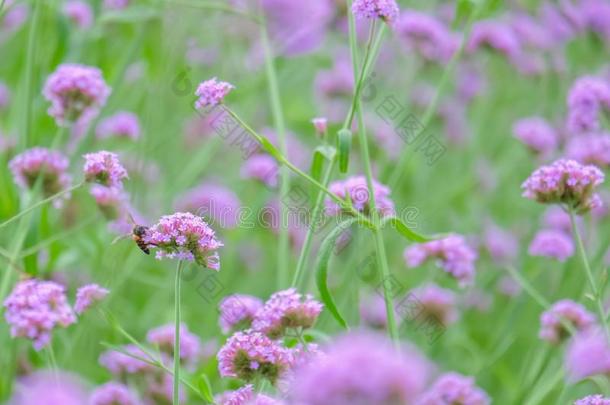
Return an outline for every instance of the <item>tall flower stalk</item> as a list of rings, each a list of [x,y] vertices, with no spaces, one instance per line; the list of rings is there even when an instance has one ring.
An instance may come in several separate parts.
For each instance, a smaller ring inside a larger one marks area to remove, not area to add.
[[[175,281],[175,325],[173,370],[173,405],[179,405],[180,366],[180,343],[181,309],[181,281],[183,265],[183,260],[179,260],[177,266]]]

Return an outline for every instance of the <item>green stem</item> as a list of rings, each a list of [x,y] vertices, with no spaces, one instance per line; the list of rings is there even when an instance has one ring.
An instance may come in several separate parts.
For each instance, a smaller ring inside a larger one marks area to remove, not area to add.
[[[32,92],[35,62],[36,49],[37,43],[36,38],[39,25],[40,11],[40,0],[34,0],[33,11],[33,15],[30,24],[28,35],[25,72],[25,87],[24,94],[25,104],[23,124],[23,132],[21,137],[23,144],[23,148],[25,149],[29,143],[30,135],[30,128],[32,113]]]
[[[318,191],[311,219],[303,245],[299,256],[295,273],[292,282],[292,287],[301,287],[301,283],[303,278],[303,272],[310,252],[314,234],[315,234],[318,217],[320,216],[323,204],[324,194],[322,191]],[[334,168],[335,158],[329,162],[322,180],[322,186],[327,187]]]
[[[175,330],[173,375],[174,373],[173,384],[173,405],[179,405],[180,367],[180,330],[181,322],[180,320],[181,316],[180,307],[181,281],[181,277],[183,265],[183,261],[181,260],[178,262],[175,280]]]
[[[515,269],[511,266],[506,266],[506,269],[510,274],[533,299],[543,308],[547,310],[550,306],[550,304],[538,290],[526,279]]]
[[[75,190],[82,186],[84,183],[82,182],[63,190],[34,204],[25,209],[21,211],[17,214],[4,222],[0,223],[0,229],[11,223],[32,211],[48,203],[53,201],[58,198]]]
[[[575,216],[574,210],[571,206],[568,211],[570,216],[573,234],[576,241],[578,251],[582,261],[593,297],[596,304],[596,307],[600,321],[602,324],[607,339],[610,340],[610,332],[608,328],[608,324],[606,321],[606,317],[602,301],[602,290],[597,288],[593,274],[587,257],[586,252],[577,224]]]
[[[280,94],[273,54],[269,40],[266,24],[261,24],[261,36],[264,50],[266,73],[269,93],[275,128],[277,133],[280,151],[283,156],[287,156],[287,147],[285,125],[281,103]],[[287,282],[288,265],[290,250],[290,243],[287,223],[286,218],[287,208],[284,204],[280,204],[279,244],[278,261],[278,289],[284,288]],[[285,196],[289,193],[290,187],[290,181],[289,174],[285,167],[280,168],[280,195]]]

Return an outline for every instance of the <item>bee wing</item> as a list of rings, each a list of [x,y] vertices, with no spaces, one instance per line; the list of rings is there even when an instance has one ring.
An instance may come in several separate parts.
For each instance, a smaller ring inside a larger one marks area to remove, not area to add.
[[[127,216],[128,220],[131,224],[131,225],[135,226],[136,224],[136,223],[131,213],[127,212]]]
[[[128,238],[131,235],[121,235],[116,237],[115,237],[111,243],[112,246],[121,240]]]

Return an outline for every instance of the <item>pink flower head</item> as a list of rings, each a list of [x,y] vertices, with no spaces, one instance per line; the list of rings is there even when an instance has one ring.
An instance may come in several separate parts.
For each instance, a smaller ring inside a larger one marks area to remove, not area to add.
[[[66,327],[76,322],[74,313],[67,300],[64,287],[54,282],[35,279],[28,279],[18,283],[4,302],[6,322],[11,326],[11,336],[27,338],[33,341],[34,349],[39,350],[46,346],[51,340],[51,332],[56,327]]]
[[[383,330],[387,328],[387,315],[384,298],[379,294],[372,294],[361,299],[360,312],[361,321],[370,328]]]
[[[566,156],[570,158],[578,161],[584,164],[591,164],[600,167],[606,167],[610,166],[610,134],[606,133],[601,134],[592,134],[580,135],[576,137],[572,137],[569,141],[566,147]]]
[[[236,87],[227,82],[219,81],[215,78],[213,78],[199,84],[197,89],[195,95],[199,97],[195,105],[198,110],[206,107],[213,107],[221,103],[228,93]]]
[[[104,105],[111,91],[102,77],[102,73],[98,68],[76,64],[63,64],[58,67],[56,71],[49,76],[44,86],[43,95],[52,103],[48,113],[55,118],[57,123],[62,125],[68,122],[75,122],[81,118],[92,119]]]
[[[426,315],[432,317],[441,323],[446,326],[456,321],[459,316],[457,309],[457,299],[455,293],[451,290],[442,288],[435,284],[428,284],[414,289],[411,293],[421,304]]]
[[[115,382],[110,382],[96,388],[91,395],[89,403],[91,405],[140,405],[141,403],[134,394],[130,391],[128,387],[123,384]]]
[[[475,385],[474,378],[451,372],[441,375],[434,384],[423,396],[417,403],[419,405],[440,405],[449,404],[472,405],[487,405],[491,404],[491,400],[485,391]]]
[[[182,361],[192,364],[196,362],[201,353],[201,343],[199,337],[190,332],[187,326],[183,322],[180,326],[180,352],[179,354]],[[171,356],[174,354],[175,325],[172,323],[152,329],[148,332],[146,338],[148,342],[156,346],[163,352]]]
[[[610,398],[605,398],[601,395],[589,395],[589,396],[579,399],[574,402],[574,405],[610,405]]]
[[[424,388],[430,369],[429,364],[421,354],[411,347],[405,347],[401,350],[394,347],[384,336],[366,332],[354,332],[340,337],[326,348],[324,356],[316,356],[308,362],[296,368],[294,377],[290,380],[290,404],[324,405],[331,404],[335,405],[372,404],[378,405],[411,404]]]
[[[539,337],[551,343],[557,344],[569,336],[569,332],[563,324],[562,321],[566,322],[574,327],[578,331],[582,331],[591,327],[595,324],[596,320],[595,316],[588,311],[583,305],[568,299],[564,299],[559,301],[552,305],[550,309],[542,313],[540,318],[541,326]]]
[[[100,355],[99,359],[99,363],[113,374],[119,377],[123,377],[129,374],[140,374],[155,369],[152,365],[117,351],[113,350],[108,350]],[[140,349],[134,345],[127,345],[122,347],[122,350],[134,356],[145,359],[149,357]]]
[[[456,279],[461,287],[469,285],[473,283],[475,275],[475,262],[478,256],[476,251],[470,247],[462,236],[458,235],[450,235],[448,237],[420,244],[416,244],[407,248],[404,253],[404,258],[408,267],[412,268],[420,266],[430,258],[437,260],[437,265]]]
[[[408,47],[417,50],[422,56],[428,60],[440,62],[448,62],[459,46],[459,41],[448,29],[443,22],[433,16],[413,10],[409,10],[402,13],[395,24],[395,31]]]
[[[567,127],[573,133],[579,133],[595,131],[600,129],[599,115],[602,110],[610,110],[610,83],[598,77],[585,76],[576,80],[570,89],[567,100],[568,110]]]
[[[574,209],[579,213],[583,213],[598,205],[600,199],[593,193],[596,187],[604,182],[604,173],[594,165],[583,165],[573,160],[560,159],[549,165],[538,168],[522,185],[524,197],[543,203],[554,203],[565,204]]]
[[[273,383],[288,369],[292,362],[292,357],[290,351],[275,341],[272,340],[262,333],[250,330],[242,332],[237,332],[229,338],[225,344],[218,353],[219,370],[221,377],[235,377],[240,378],[246,381],[251,381],[259,376],[266,378]]]
[[[79,288],[76,295],[75,312],[79,315],[83,313],[96,303],[102,300],[108,295],[110,291],[95,284],[89,284]]]
[[[533,256],[540,256],[553,258],[561,262],[563,262],[574,254],[574,244],[570,236],[562,231],[551,229],[546,229],[538,232],[530,244],[528,249],[528,253]]]
[[[281,405],[282,402],[263,394],[257,394],[254,390],[253,385],[249,384],[234,391],[227,391],[216,396],[215,401],[218,405]]]
[[[274,293],[261,309],[257,312],[253,321],[252,326],[254,330],[264,333],[274,339],[283,336],[288,328],[301,328],[303,329],[312,327],[322,310],[323,305],[317,301],[310,295],[303,296],[293,288],[285,290]]]
[[[104,0],[104,7],[108,9],[110,9],[119,10],[127,8],[130,2],[130,0]]]
[[[254,179],[260,181],[267,186],[273,188],[277,187],[278,181],[279,166],[276,160],[268,154],[255,154],[246,160],[243,164],[240,171],[242,179]]]
[[[509,231],[503,229],[494,224],[489,223],[486,227],[483,236],[483,243],[490,256],[497,262],[505,262],[513,260],[517,257],[519,250],[519,242],[515,235]]]
[[[71,0],[66,2],[63,9],[64,14],[81,29],[86,29],[91,27],[93,23],[93,11],[90,5],[83,1],[77,0]]]
[[[189,213],[178,212],[174,214],[161,217],[158,223],[151,227],[144,240],[149,246],[158,249],[156,256],[158,260],[165,258],[193,261],[200,265],[210,269],[218,271],[220,267],[219,256],[216,250],[224,245],[215,238],[215,233],[202,218]]]
[[[51,196],[69,187],[70,185],[71,177],[67,172],[69,165],[69,160],[61,152],[55,151],[40,147],[33,147],[16,156],[9,162],[9,166],[16,184],[23,189],[33,188],[40,176],[40,183],[45,196]],[[62,199],[66,200],[70,196],[66,194]]]
[[[610,346],[606,337],[603,331],[595,328],[591,328],[577,334],[573,338],[566,349],[565,360],[565,368],[570,382],[576,382],[588,377],[600,374],[606,375],[610,373]]]
[[[96,129],[96,135],[99,139],[103,139],[112,137],[123,138],[134,140],[138,139],[140,135],[140,124],[137,115],[126,111],[121,111],[111,116],[106,118],[99,123]]]
[[[82,405],[87,403],[88,397],[88,390],[85,381],[80,377],[62,370],[50,371],[52,370],[38,370],[17,379],[15,386],[13,397],[8,401],[9,405]]]
[[[363,176],[354,176],[342,181],[336,181],[330,184],[329,190],[342,199],[351,201],[352,206],[357,210],[366,214],[370,214],[370,198],[366,178]],[[394,215],[395,210],[393,201],[389,197],[391,190],[387,186],[373,180],[373,190],[376,208],[382,216],[387,216]],[[330,216],[340,215],[343,212],[341,206],[333,200],[326,198],[326,214]]]
[[[8,87],[5,83],[0,81],[0,111],[7,109],[10,103],[11,99],[11,93]]]
[[[318,118],[313,118],[311,121],[318,135],[322,136],[327,133],[328,127],[328,122],[327,118],[321,117],[316,117]]]
[[[220,312],[219,322],[222,332],[227,334],[233,330],[250,328],[251,325],[257,311],[263,307],[263,302],[258,298],[253,296],[241,294],[236,294],[225,297],[219,304],[219,314]]]
[[[352,5],[352,11],[357,19],[372,19],[379,18],[391,24],[397,17],[399,12],[398,6],[395,0],[355,0]]]
[[[119,161],[117,154],[105,151],[98,151],[100,152],[86,154],[83,156],[85,160],[84,171],[85,177],[88,182],[95,182],[109,187],[122,188],[122,181],[128,177],[127,172]]]
[[[24,23],[29,18],[30,8],[28,4],[19,3],[14,0],[7,0],[4,7],[6,11],[0,24],[0,34],[4,35],[5,34],[9,35],[19,30]]]
[[[99,184],[95,184],[90,188],[90,193],[94,198],[98,207],[107,219],[112,220],[116,220],[126,214],[127,204],[127,195],[123,190],[115,187],[107,187]]]
[[[179,197],[175,205],[178,210],[191,212],[209,219],[211,223],[222,228],[234,228],[238,225],[240,220],[241,204],[239,198],[231,189],[219,184],[208,182],[188,191],[183,195]]]
[[[548,156],[558,148],[558,135],[552,126],[544,119],[540,117],[531,117],[522,119],[516,122],[513,127],[513,132],[514,136],[526,145],[532,151],[543,156]]]
[[[516,35],[509,25],[503,23],[498,21],[487,20],[478,22],[474,25],[467,46],[467,48],[471,53],[485,46],[505,55],[507,58],[512,59],[518,57],[521,52],[521,45]]]

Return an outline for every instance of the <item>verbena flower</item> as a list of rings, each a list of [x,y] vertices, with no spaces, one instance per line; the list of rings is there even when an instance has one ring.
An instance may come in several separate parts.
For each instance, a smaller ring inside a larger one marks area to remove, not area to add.
[[[234,391],[228,391],[220,394],[215,397],[215,402],[219,405],[281,405],[282,402],[263,394],[255,392],[252,384],[248,384]]]
[[[38,370],[27,374],[17,379],[15,384],[13,397],[7,402],[12,405],[80,405],[87,404],[89,397],[87,383],[80,377],[62,370]]]
[[[67,300],[64,287],[54,282],[35,279],[29,279],[18,282],[4,302],[5,311],[5,319],[10,326],[12,337],[22,337],[32,340],[35,349],[39,350],[50,344],[52,331],[57,327],[66,327],[76,322],[76,317]]]
[[[56,122],[60,125],[74,122],[80,119],[88,120],[96,116],[100,108],[104,106],[111,89],[106,85],[101,72],[98,68],[77,64],[62,64],[48,77],[43,90],[43,96],[52,103],[48,113],[55,118]]]
[[[254,179],[260,181],[269,187],[274,188],[278,186],[279,170],[279,166],[276,160],[268,154],[255,154],[244,161],[240,170],[241,177],[245,179]]]
[[[473,283],[475,275],[475,262],[478,256],[476,251],[470,247],[462,236],[458,235],[451,235],[445,238],[410,246],[404,251],[404,258],[408,268],[412,268],[420,266],[429,259],[436,259],[436,264],[457,280],[460,286],[464,287]]]
[[[225,344],[218,353],[219,372],[222,377],[237,377],[249,382],[259,377],[264,377],[274,384],[278,379],[288,368],[291,364],[292,358],[290,351],[279,344],[262,333],[250,330],[242,332],[237,332],[229,338]]]
[[[540,256],[552,258],[557,260],[563,262],[574,254],[575,247],[572,239],[570,235],[558,230],[550,229],[545,229],[538,232],[530,244],[528,249],[528,253],[533,256]]]
[[[199,337],[190,332],[187,326],[183,323],[180,324],[180,360],[186,363],[195,364],[201,354],[201,342]],[[174,353],[175,325],[173,324],[167,324],[150,330],[147,334],[146,339],[149,343],[155,345],[163,352],[172,357]]]
[[[491,404],[491,400],[485,391],[475,385],[474,378],[465,376],[453,372],[444,374],[438,378],[434,384],[423,396],[417,403],[419,405],[441,405],[448,404],[471,405],[487,405]]]
[[[554,344],[559,343],[569,336],[570,331],[566,329],[562,322],[563,321],[571,325],[577,331],[583,331],[593,326],[596,322],[595,316],[586,309],[583,305],[568,299],[564,299],[555,303],[546,311],[541,314],[540,318],[541,328],[539,334],[540,338]]]
[[[492,223],[486,225],[483,235],[483,243],[490,256],[497,262],[509,262],[517,257],[519,250],[519,242],[516,236],[511,232],[503,229]]]
[[[98,151],[100,152],[91,153],[83,155],[85,160],[84,169],[85,179],[89,182],[95,182],[108,187],[122,188],[122,181],[128,177],[127,172],[119,161],[117,154],[106,151]]]
[[[212,107],[220,104],[229,92],[235,88],[234,86],[227,82],[219,81],[215,78],[213,78],[199,84],[195,94],[198,98],[195,104],[196,109],[201,109],[207,107]]]
[[[318,135],[322,136],[327,132],[328,128],[328,122],[327,118],[323,117],[316,117],[318,118],[313,118],[311,121]]]
[[[152,365],[135,358],[114,350],[108,350],[101,354],[99,358],[99,363],[117,377],[124,377],[130,374],[140,374],[155,369]],[[134,356],[144,359],[148,359],[148,356],[138,347],[132,344],[121,347],[122,350]]]
[[[64,4],[63,11],[66,16],[71,20],[81,29],[86,29],[92,26],[94,17],[92,8],[86,2],[78,0],[70,0]]]
[[[361,320],[367,327],[374,329],[379,329],[383,330],[387,328],[387,315],[384,298],[379,294],[371,294],[364,297],[360,301],[359,311]]]
[[[468,41],[467,48],[470,52],[476,51],[483,47],[488,47],[504,55],[510,59],[518,57],[521,52],[521,46],[519,41],[512,29],[507,24],[497,21],[488,20],[478,22],[473,25],[471,34]]]
[[[234,228],[240,224],[241,202],[238,196],[229,188],[213,182],[206,182],[188,191],[177,199],[175,206],[180,211],[186,211],[208,218],[215,225],[225,228]]]
[[[291,380],[288,392],[291,401],[288,403],[315,405],[342,405],[365,404],[388,405],[413,403],[424,387],[430,370],[428,362],[414,349],[407,347],[398,350],[383,336],[370,333],[356,332],[341,336],[324,350],[325,355],[315,357],[301,366],[296,368],[294,376]]]
[[[578,161],[584,164],[591,164],[600,167],[606,167],[610,166],[610,134],[605,133],[601,134],[590,134],[573,137],[568,141],[566,148],[566,156],[570,158]]]
[[[459,316],[457,309],[457,298],[454,292],[448,289],[442,288],[435,284],[428,284],[416,288],[411,292],[423,307],[424,314],[437,320],[445,326],[455,322]]]
[[[129,5],[130,1],[131,0],[104,0],[104,7],[108,9],[120,10],[125,8]]]
[[[257,311],[263,307],[263,301],[256,297],[242,294],[235,294],[223,298],[219,305],[219,322],[222,332],[226,334],[232,331],[240,329],[246,329],[250,327]]]
[[[567,99],[568,109],[567,127],[573,133],[580,133],[600,130],[599,116],[602,110],[610,110],[610,83],[600,78],[591,76],[585,76],[576,80],[570,89]]]
[[[40,183],[44,195],[48,197],[70,187],[71,177],[67,172],[69,165],[69,160],[61,152],[55,151],[40,147],[33,147],[16,156],[9,162],[9,166],[16,184],[23,189],[30,189],[34,187],[38,178],[40,177]],[[62,201],[67,199],[70,195],[66,194],[61,199],[54,201],[55,206],[60,206]]]
[[[606,337],[602,330],[594,328],[582,332],[573,337],[566,350],[565,357],[565,367],[569,381],[576,382],[588,377],[600,374],[606,375],[610,373],[610,346]]]
[[[89,402],[90,405],[140,405],[141,403],[138,399],[129,389],[126,385],[116,382],[110,382],[96,388],[92,393]]]
[[[286,333],[286,329],[295,329],[299,328],[304,329],[312,327],[322,310],[323,305],[317,301],[310,295],[303,296],[293,288],[274,293],[264,305],[256,314],[252,324],[252,328],[257,331],[264,333],[272,338],[278,338],[282,336]]]
[[[109,290],[102,287],[96,284],[89,284],[81,287],[77,290],[75,306],[74,305],[75,312],[79,315],[83,313],[96,303],[104,299],[110,292]]]
[[[558,146],[559,141],[557,133],[551,125],[544,119],[540,117],[532,117],[519,120],[513,126],[513,133],[515,137],[521,141],[530,149],[534,152],[542,155],[543,156],[549,156]]]
[[[591,165],[583,165],[573,160],[560,159],[549,165],[543,166],[534,171],[522,185],[524,197],[543,203],[555,203],[564,204],[574,209],[579,213],[583,213],[599,205],[599,198],[594,192],[595,188],[604,182],[604,173],[596,167]]]
[[[394,28],[396,32],[409,48],[414,49],[426,59],[439,62],[448,62],[456,51],[459,45],[459,40],[447,28],[444,23],[433,16],[413,10],[403,11],[397,20]]]
[[[399,11],[398,5],[395,0],[355,0],[352,5],[352,11],[357,19],[372,19],[379,18],[389,23],[393,22],[397,18]]]
[[[574,405],[610,405],[610,398],[606,398],[601,395],[590,395],[583,398],[579,399],[574,402]]]
[[[104,119],[96,126],[96,135],[99,139],[103,139],[112,137],[123,138],[134,140],[138,139],[140,135],[140,124],[137,115],[126,111],[121,111]]]
[[[329,187],[330,191],[337,196],[342,199],[351,201],[353,208],[365,214],[370,214],[370,197],[365,176],[354,176],[345,180],[332,182]],[[389,197],[391,191],[388,187],[374,180],[373,181],[373,190],[376,209],[383,216],[394,215],[395,210],[393,201]],[[335,216],[343,213],[343,208],[331,198],[326,198],[326,214],[330,216]]]
[[[216,239],[215,233],[202,218],[189,213],[178,212],[174,214],[161,217],[158,223],[151,227],[145,236],[144,241],[151,247],[157,249],[156,258],[161,259],[166,258],[193,261],[200,265],[210,269],[218,271],[220,267],[219,256],[216,250],[224,245]]]
[[[114,187],[107,187],[99,184],[95,184],[90,188],[90,193],[94,198],[98,207],[106,218],[110,220],[116,220],[126,214],[127,200],[127,194],[121,189]]]

